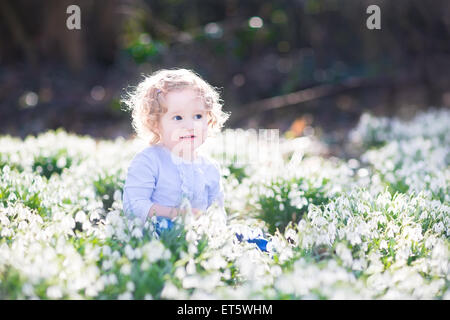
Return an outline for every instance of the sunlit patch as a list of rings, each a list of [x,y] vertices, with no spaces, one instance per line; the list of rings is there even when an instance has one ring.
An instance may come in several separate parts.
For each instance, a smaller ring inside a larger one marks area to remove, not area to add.
[[[262,28],[263,26],[263,21],[260,17],[256,16],[252,17],[248,20],[249,27],[250,26],[252,28]]]
[[[36,107],[39,101],[39,97],[37,93],[31,91],[27,91],[29,92],[26,92],[21,96],[19,100],[19,104],[21,107],[22,108],[31,108]]]

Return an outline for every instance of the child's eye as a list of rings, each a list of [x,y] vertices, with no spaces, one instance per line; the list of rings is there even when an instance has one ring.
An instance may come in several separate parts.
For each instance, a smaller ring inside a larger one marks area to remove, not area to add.
[[[183,118],[181,116],[177,115],[172,118],[172,119],[176,120],[180,120]]]
[[[195,117],[195,119],[201,119],[202,117],[202,115],[201,114],[197,114],[193,117]]]

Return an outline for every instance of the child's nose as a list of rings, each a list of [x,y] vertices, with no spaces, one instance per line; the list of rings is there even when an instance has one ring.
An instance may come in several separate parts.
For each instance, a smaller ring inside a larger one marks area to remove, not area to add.
[[[194,124],[193,120],[189,119],[185,122],[185,125],[187,129],[192,129],[194,128]]]
[[[193,120],[192,120],[188,119],[190,120],[186,120],[185,125],[185,129],[190,130],[200,129],[201,128],[201,124]]]

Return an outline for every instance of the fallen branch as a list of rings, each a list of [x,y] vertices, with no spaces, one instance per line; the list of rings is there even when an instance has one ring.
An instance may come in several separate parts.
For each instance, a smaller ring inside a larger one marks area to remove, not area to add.
[[[261,100],[244,105],[241,109],[242,110],[236,118],[231,122],[234,124],[252,115],[270,110],[279,109],[285,107],[294,105],[334,95],[350,89],[372,86],[388,86],[395,82],[395,79],[391,77],[367,78],[353,77],[336,84],[325,84],[280,96],[278,96]]]

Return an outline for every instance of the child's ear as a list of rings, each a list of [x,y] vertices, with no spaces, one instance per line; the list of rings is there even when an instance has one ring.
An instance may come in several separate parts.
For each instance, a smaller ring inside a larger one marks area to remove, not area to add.
[[[208,125],[212,123],[213,119],[211,112],[212,111],[208,111],[207,113],[207,117]]]
[[[159,137],[159,140],[161,140],[161,135],[160,130],[158,126],[154,126],[152,131],[154,134],[154,135]]]

